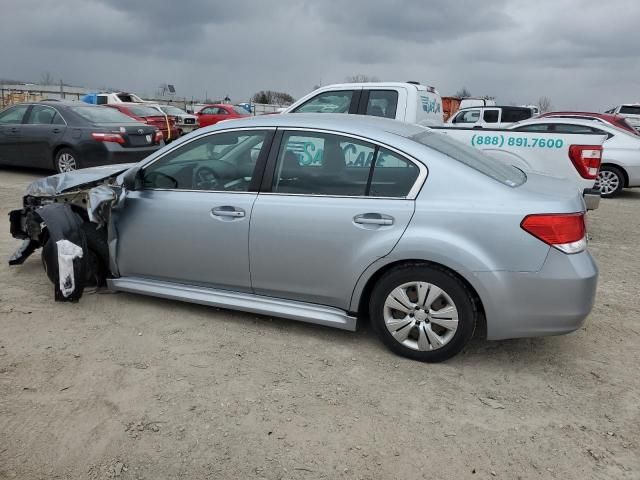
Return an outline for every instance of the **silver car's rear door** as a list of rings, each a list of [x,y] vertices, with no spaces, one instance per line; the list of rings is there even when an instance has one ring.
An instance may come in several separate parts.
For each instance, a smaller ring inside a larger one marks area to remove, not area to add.
[[[413,215],[415,195],[426,175],[426,170],[398,154],[361,139],[331,133],[332,132],[306,131],[287,131],[282,134],[279,148],[271,154],[263,187],[270,192],[261,192],[255,203],[251,219],[250,246],[252,287],[256,293],[348,309],[352,292],[359,276],[375,260],[388,254],[401,237]],[[378,168],[370,169],[374,157]]]

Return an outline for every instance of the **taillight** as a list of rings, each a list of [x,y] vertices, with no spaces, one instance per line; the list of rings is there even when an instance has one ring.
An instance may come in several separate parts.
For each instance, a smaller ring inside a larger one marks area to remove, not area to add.
[[[600,167],[602,156],[602,146],[584,145],[571,145],[569,149],[569,156],[574,166],[582,178],[589,179],[596,179]]]
[[[126,143],[122,135],[115,133],[103,133],[93,132],[91,135],[94,140],[105,142],[113,142],[121,144]]]
[[[155,143],[160,143],[163,139],[163,134],[160,130],[156,130],[155,133],[155,138],[154,136]]]
[[[530,234],[544,242],[568,254],[578,253],[584,250],[586,246],[586,231],[584,213],[572,213],[570,214],[534,214],[526,216],[521,223],[521,227]]]

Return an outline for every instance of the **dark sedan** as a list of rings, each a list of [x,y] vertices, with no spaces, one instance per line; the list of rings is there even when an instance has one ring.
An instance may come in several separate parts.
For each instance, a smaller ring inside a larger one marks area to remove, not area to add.
[[[0,113],[0,164],[6,165],[34,167],[66,172],[82,168],[118,163],[138,162],[164,145],[162,133],[156,128],[136,121],[116,110],[75,102],[45,101],[40,102],[18,104],[7,108]]]

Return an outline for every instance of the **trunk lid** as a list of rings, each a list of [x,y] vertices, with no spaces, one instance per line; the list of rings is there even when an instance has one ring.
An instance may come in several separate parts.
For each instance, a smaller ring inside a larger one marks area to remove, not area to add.
[[[125,142],[120,145],[124,148],[149,147],[148,146],[159,144],[157,143],[155,137],[155,132],[158,127],[141,123],[136,123],[115,127],[112,125],[97,125],[101,132],[110,133],[115,133],[121,135]]]

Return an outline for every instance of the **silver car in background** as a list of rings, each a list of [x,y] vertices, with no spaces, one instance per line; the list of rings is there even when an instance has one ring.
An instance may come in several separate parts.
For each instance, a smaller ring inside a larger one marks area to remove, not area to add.
[[[87,278],[106,283],[111,289],[295,319],[355,331],[359,319],[368,318],[383,342],[395,353],[422,361],[440,361],[455,355],[467,344],[479,323],[486,321],[487,338],[498,339],[568,333],[580,327],[593,306],[598,270],[586,247],[583,198],[558,179],[521,172],[429,129],[384,119],[343,115],[295,114],[252,117],[205,128],[168,146],[127,170],[120,168],[45,178],[29,186],[23,209],[11,212],[12,234],[26,241],[12,260],[19,264],[34,250],[42,245],[47,273],[54,281],[57,299],[75,299]],[[55,246],[67,240],[87,254],[72,258],[77,271],[62,270]]]

